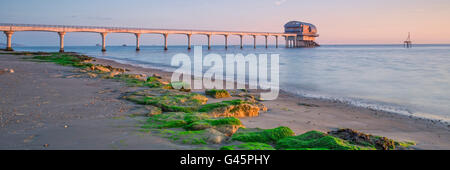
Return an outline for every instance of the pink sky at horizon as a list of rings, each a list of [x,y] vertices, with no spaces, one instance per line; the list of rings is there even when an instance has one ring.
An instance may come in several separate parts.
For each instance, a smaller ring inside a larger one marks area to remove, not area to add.
[[[316,1],[294,0],[234,0],[224,1],[212,0],[206,1],[200,0],[184,1],[180,0],[162,1],[144,1],[134,0],[134,2],[112,1],[90,1],[86,0],[53,2],[49,0],[35,1],[24,1],[6,1],[0,8],[0,23],[24,23],[47,24],[84,25],[109,26],[120,26],[154,28],[206,29],[217,30],[242,31],[282,32],[284,23],[293,20],[308,22],[316,25],[320,36],[316,41],[321,44],[398,44],[406,39],[408,32],[411,32],[413,43],[420,44],[450,44],[450,0],[363,0],[322,0]],[[41,44],[53,44],[57,37],[46,38],[47,33],[15,33],[15,43]],[[173,36],[170,40],[170,45],[185,44],[186,38],[182,36]],[[84,35],[66,43],[69,44],[82,44],[93,43],[83,40],[92,35]],[[133,37],[124,34],[110,37],[121,37],[128,42],[133,43]],[[161,44],[160,37],[145,41],[146,44]],[[33,43],[27,42],[25,36],[31,35],[36,37]],[[110,44],[121,44],[124,42],[111,38]],[[193,41],[204,41],[205,37],[193,37]],[[1,34],[0,43],[4,42],[5,36]],[[257,43],[262,44],[264,39],[260,38]],[[234,38],[229,42],[233,45]],[[215,44],[221,44],[220,40]]]

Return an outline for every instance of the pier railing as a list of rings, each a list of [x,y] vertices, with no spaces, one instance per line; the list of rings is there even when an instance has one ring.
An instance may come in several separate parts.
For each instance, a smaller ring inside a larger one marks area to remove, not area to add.
[[[68,32],[91,32],[100,33],[102,37],[102,51],[106,51],[105,44],[106,39],[105,38],[108,33],[131,33],[136,35],[136,50],[139,50],[139,39],[141,34],[161,34],[164,38],[164,49],[167,50],[167,38],[169,34],[182,34],[187,35],[188,41],[188,49],[191,49],[191,36],[196,34],[208,36],[208,49],[211,49],[211,35],[221,35],[225,36],[225,48],[227,48],[228,36],[232,35],[236,35],[240,37],[240,47],[243,48],[243,36],[252,36],[254,40],[254,48],[256,48],[256,36],[265,36],[265,45],[268,49],[268,37],[271,36],[275,37],[276,41],[276,48],[278,48],[278,38],[283,36],[286,40],[286,47],[298,47],[299,41],[305,41],[302,39],[297,39],[297,37],[316,37],[319,35],[313,34],[281,33],[273,32],[260,32],[238,31],[229,31],[207,30],[183,29],[166,29],[146,28],[124,27],[89,26],[59,25],[33,24],[0,23],[0,31],[3,31],[7,37],[7,50],[12,50],[11,43],[11,39],[14,32],[21,31],[37,31],[58,32],[60,39],[60,51],[64,51],[64,35]]]

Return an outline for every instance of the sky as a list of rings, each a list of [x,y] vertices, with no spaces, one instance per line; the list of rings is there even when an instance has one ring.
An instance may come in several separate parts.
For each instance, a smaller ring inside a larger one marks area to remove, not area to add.
[[[320,37],[316,38],[319,44],[398,44],[406,39],[408,32],[411,32],[413,43],[422,44],[437,43],[441,44],[450,43],[450,0],[307,0],[173,0],[58,0],[0,0],[0,23],[48,24],[61,25],[118,26],[152,28],[199,29],[235,31],[283,32],[283,24],[293,20],[308,22],[317,26]],[[58,34],[49,32],[16,32],[13,36],[13,43],[27,45],[57,46],[59,43]],[[65,45],[94,45],[101,42],[101,36],[95,33],[67,33],[65,37]],[[107,45],[135,44],[135,37],[131,34],[108,34],[107,39]],[[141,45],[159,45],[163,43],[161,35],[150,34],[141,36]],[[168,45],[181,45],[186,44],[186,35],[169,35]],[[206,44],[207,38],[203,35],[193,35],[192,44]],[[213,45],[219,45],[224,43],[223,36],[213,36]],[[239,44],[239,37],[231,36],[229,40],[230,45]],[[257,44],[264,44],[264,37],[257,37]],[[0,34],[0,43],[5,43],[6,35]],[[250,45],[253,41],[251,37],[247,37],[243,40]],[[273,38],[270,43],[274,43]]]

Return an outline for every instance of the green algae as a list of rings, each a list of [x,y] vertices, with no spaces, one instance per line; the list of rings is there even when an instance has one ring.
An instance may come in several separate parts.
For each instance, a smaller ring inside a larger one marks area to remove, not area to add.
[[[29,59],[45,62],[52,62],[60,65],[67,66],[71,66],[79,68],[83,68],[90,67],[94,64],[88,63],[83,63],[92,59],[92,57],[85,56],[79,55],[75,55],[60,53],[54,53],[50,55],[36,56],[32,57]]]
[[[199,130],[216,127],[226,125],[242,125],[241,121],[237,118],[233,117],[226,117],[224,118],[219,118],[213,119],[209,118],[199,119],[195,121],[192,121],[187,125],[183,128],[190,130]]]
[[[279,140],[276,144],[276,149],[297,150],[313,149],[326,150],[373,150],[376,148],[372,147],[358,146],[351,143],[342,139],[317,131],[310,131],[303,134],[296,136],[287,137]]]
[[[120,74],[113,77],[109,77],[111,78],[120,81],[125,82],[128,86],[137,87],[141,87],[158,88],[163,86],[163,85],[160,79],[159,79],[155,77],[148,77],[147,80],[144,80],[137,78],[137,75],[131,74]]]
[[[246,103],[246,102],[240,99],[236,99],[236,100],[225,101],[214,103],[206,104],[201,106],[201,108],[197,111],[202,112],[209,112],[217,108],[230,106],[233,105],[237,105],[241,104]]]
[[[218,89],[208,89],[210,90],[205,90],[205,94],[211,96],[215,98],[224,98],[231,97],[230,93],[226,90],[222,89],[216,90]]]
[[[169,130],[165,129],[160,131],[159,131],[162,136],[167,138],[171,140],[176,142],[180,142],[184,144],[198,145],[203,144],[207,144],[205,135],[206,131],[205,130],[197,131],[181,131]]]
[[[272,146],[264,143],[252,142],[246,142],[248,143],[243,143],[238,145],[234,145],[224,146],[219,149],[221,150],[275,150]]]
[[[282,126],[276,128],[272,129],[246,129],[242,128],[238,130],[239,131],[234,134],[233,133],[232,140],[233,140],[245,142],[251,142],[270,143],[274,143],[283,138],[289,137],[295,135],[295,134],[290,128]]]
[[[154,94],[154,96],[150,95],[141,95],[136,93],[127,97],[127,99],[136,103],[146,105],[152,105],[160,108],[165,112],[184,112],[189,113],[194,112],[198,110],[200,106],[206,102],[207,98],[199,94],[195,93],[175,93],[168,91],[158,94]]]
[[[339,129],[332,131],[328,132],[328,134],[345,140],[351,143],[352,144],[358,145],[375,148],[379,150],[386,150],[405,149],[409,147],[410,146],[416,144],[413,142],[398,142],[394,140],[390,139],[386,137],[371,135],[372,134],[367,134],[351,129],[345,128],[341,128],[343,129]]]

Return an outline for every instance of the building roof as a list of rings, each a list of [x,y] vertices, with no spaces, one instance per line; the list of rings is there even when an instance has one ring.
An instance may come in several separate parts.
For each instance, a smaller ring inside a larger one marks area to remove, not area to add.
[[[313,33],[317,33],[317,29],[315,25],[309,23],[297,21],[291,21],[289,22],[284,25],[285,29],[288,28],[297,28],[301,26],[302,25],[306,25],[310,27],[311,28],[311,32]]]

